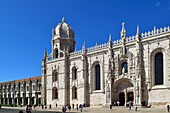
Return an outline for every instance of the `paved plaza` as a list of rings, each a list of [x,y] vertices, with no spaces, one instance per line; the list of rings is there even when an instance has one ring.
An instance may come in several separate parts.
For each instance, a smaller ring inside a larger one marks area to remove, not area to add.
[[[112,109],[104,107],[86,107],[88,108],[84,108],[83,111],[85,113],[167,113],[167,110],[165,106],[165,108],[161,107],[163,108],[138,108],[138,109],[136,112],[132,106],[132,109],[130,110],[126,107],[113,107]],[[25,113],[24,107],[2,107],[2,109],[0,109],[0,113],[17,113],[20,111],[18,110],[23,110],[24,112]],[[32,112],[33,113],[61,113],[61,108],[47,109],[43,109],[43,110],[39,108],[35,111],[34,109]],[[74,110],[69,111],[68,109],[67,112],[68,113],[76,113],[81,111],[78,111],[74,109]]]

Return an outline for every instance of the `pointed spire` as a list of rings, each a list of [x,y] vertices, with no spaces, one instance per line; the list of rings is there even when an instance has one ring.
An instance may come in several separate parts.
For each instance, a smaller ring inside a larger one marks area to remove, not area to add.
[[[62,23],[65,23],[65,17],[62,18]]]
[[[44,58],[42,59],[46,59],[47,55],[47,51],[45,47],[44,52]]]
[[[86,51],[86,43],[84,42],[82,46],[82,52],[85,53]]]
[[[136,41],[139,42],[140,40],[140,34],[139,25],[137,25],[136,37]]]
[[[122,32],[125,31],[125,22],[122,22]]]
[[[86,43],[84,41],[82,48],[85,49],[86,47]]]
[[[137,33],[135,34],[140,34],[139,28],[139,24],[137,27]]]
[[[154,26],[154,34],[156,34],[157,30],[156,31],[156,26]]]
[[[112,42],[112,35],[110,33],[109,38],[109,42]]]
[[[54,37],[55,33],[55,31],[53,27],[52,29],[52,39]]]
[[[126,33],[125,26],[125,22],[122,22],[122,27],[121,34],[121,38],[125,38],[124,39],[126,38]]]
[[[109,42],[108,40],[109,46],[111,49],[112,47],[112,35],[110,33],[109,38]]]

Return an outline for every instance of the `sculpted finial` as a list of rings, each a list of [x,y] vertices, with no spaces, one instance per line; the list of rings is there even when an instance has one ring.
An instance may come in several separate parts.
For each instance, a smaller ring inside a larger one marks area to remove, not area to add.
[[[137,34],[141,33],[139,31],[139,24],[137,27]]]
[[[63,24],[65,22],[65,18],[63,16],[62,21]]]
[[[113,41],[112,40],[112,35],[110,34],[109,38],[109,42]]]
[[[122,22],[122,31],[124,28],[125,22]]]
[[[126,36],[125,23],[126,22],[122,22],[122,29],[121,34],[121,38],[125,38]]]

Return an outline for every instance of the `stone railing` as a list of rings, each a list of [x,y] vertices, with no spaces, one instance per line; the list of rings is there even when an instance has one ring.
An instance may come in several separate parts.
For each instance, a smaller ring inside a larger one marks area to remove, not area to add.
[[[89,52],[101,49],[106,48],[109,46],[109,43],[106,43],[98,45],[85,49],[88,51],[86,52]]]
[[[70,56],[72,56],[82,54],[82,50],[77,50],[79,51],[75,51],[71,53],[70,52]]]
[[[116,45],[122,44],[121,43],[121,38],[120,40],[116,40],[112,42],[113,46]]]
[[[168,26],[169,27],[159,28],[161,29],[156,29],[156,27],[154,27],[154,30],[143,33],[141,33],[141,38],[144,38],[152,36],[159,34],[170,32],[170,27]],[[107,43],[101,44],[100,45],[96,44],[97,45],[87,48],[86,47],[86,52],[90,52],[98,50],[109,47],[110,45],[110,44],[108,41]],[[126,37],[125,42],[129,42],[137,40],[136,39],[136,37],[134,36],[128,36],[130,37]],[[82,50],[77,50],[79,51],[75,51],[71,53],[70,52],[70,56],[73,56],[82,54]],[[112,42],[112,46],[118,45],[122,43],[122,40],[120,39],[118,40],[116,40]],[[49,57],[50,59],[52,56],[52,54],[50,54]]]
[[[130,42],[136,40],[136,37],[134,36],[130,36],[126,38],[126,42]]]
[[[165,28],[156,29],[154,26],[154,30],[147,32],[141,34],[141,38],[145,38],[151,36],[153,36],[159,34],[170,32],[170,27],[169,26],[167,27],[163,27]]]

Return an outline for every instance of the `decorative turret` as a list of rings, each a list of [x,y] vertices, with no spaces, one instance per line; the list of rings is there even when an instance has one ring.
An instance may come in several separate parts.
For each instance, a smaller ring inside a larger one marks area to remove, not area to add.
[[[122,43],[121,54],[123,54],[121,55],[126,54],[125,42],[126,38],[126,32],[124,24],[125,25],[124,21],[122,24],[122,29],[120,35],[121,33],[121,39]]]
[[[76,33],[74,33],[69,25],[70,24],[67,24],[64,17],[63,16],[62,22],[57,25],[54,31],[54,35],[53,39],[62,38],[72,38],[73,39],[74,38],[74,34]]]
[[[124,40],[125,40],[126,36],[125,23],[123,21],[122,25],[122,29],[120,35],[121,33],[121,39]]]
[[[137,26],[136,39],[137,42],[141,41],[140,40],[140,35],[139,26]]]
[[[44,50],[44,55],[43,60],[46,60],[48,56],[48,54],[46,48]]]
[[[62,22],[57,25],[55,29],[52,30],[52,51],[53,59],[61,57],[65,56],[64,55],[64,51],[67,51],[69,53],[74,51],[75,49],[75,45],[76,43],[74,39],[75,33],[74,33],[69,25],[70,24],[67,24],[63,16]]]
[[[86,52],[86,43],[84,41],[84,44],[82,46],[82,53],[85,54]]]
[[[109,42],[109,48],[112,48],[112,35],[110,33],[108,44]]]

